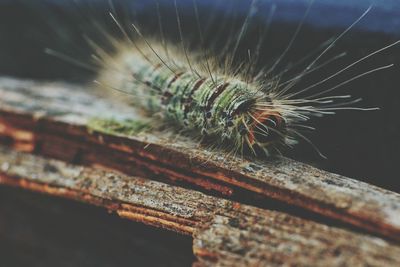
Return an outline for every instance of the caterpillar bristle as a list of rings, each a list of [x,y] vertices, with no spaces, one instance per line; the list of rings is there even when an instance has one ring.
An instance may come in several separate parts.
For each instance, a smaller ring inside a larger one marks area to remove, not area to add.
[[[310,85],[298,88],[305,77],[344,57],[347,53],[343,52],[323,60],[333,46],[370,12],[371,6],[366,9],[352,24],[336,37],[325,42],[317,49],[290,65],[279,69],[293,47],[299,35],[314,1],[310,1],[304,14],[288,43],[280,54],[269,66],[257,67],[259,60],[261,47],[265,40],[276,6],[271,6],[268,19],[257,43],[250,48],[242,49],[252,19],[257,12],[257,0],[252,0],[238,32],[222,45],[217,45],[222,37],[218,35],[222,25],[211,31],[209,25],[201,27],[199,11],[196,1],[192,1],[192,9],[197,37],[197,44],[190,43],[184,35],[182,14],[176,0],[172,0],[176,25],[177,39],[175,43],[167,38],[163,24],[160,4],[156,3],[158,33],[151,35],[142,31],[140,25],[132,21],[126,23],[119,18],[114,3],[110,1],[109,16],[123,38],[117,38],[115,33],[108,33],[104,31],[100,33],[112,48],[110,52],[88,37],[84,38],[92,50],[91,63],[83,62],[49,49],[49,53],[86,68],[98,72],[96,84],[131,96],[128,100],[131,104],[146,111],[149,117],[157,117],[155,124],[164,127],[173,125],[176,131],[192,137],[215,149],[225,149],[229,155],[249,155],[257,157],[281,154],[284,149],[291,148],[300,140],[309,143],[321,157],[325,157],[301,131],[316,129],[306,124],[311,118],[333,114],[339,110],[371,110],[375,108],[362,108],[354,106],[360,99],[354,99],[349,95],[328,95],[338,88],[369,74],[392,67],[393,63],[371,69],[349,78],[326,89],[315,90],[328,82],[367,59],[400,43],[397,41],[373,52]],[[210,31],[218,34],[211,40]],[[215,19],[219,16],[214,13],[209,17]]]

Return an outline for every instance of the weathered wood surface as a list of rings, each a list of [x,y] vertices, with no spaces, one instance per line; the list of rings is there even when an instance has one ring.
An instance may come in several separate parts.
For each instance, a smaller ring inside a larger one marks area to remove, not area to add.
[[[169,267],[190,266],[196,259],[192,251],[192,236],[182,235],[174,232],[119,218],[117,214],[108,212],[103,208],[63,198],[51,197],[45,194],[40,194],[19,188],[0,185],[0,266],[5,267],[102,267],[135,266],[160,266]]]
[[[88,121],[94,117],[122,119],[139,117],[132,108],[125,104],[94,96],[89,91],[61,84],[46,84],[2,78],[0,82],[0,141],[22,151],[33,152],[65,161],[88,165],[99,165],[133,175],[142,175],[164,181],[180,182],[195,188],[199,188],[237,200],[255,205],[261,205],[270,198],[286,204],[320,214],[325,217],[349,224],[363,230],[394,240],[400,240],[400,195],[368,184],[338,175],[319,170],[310,166],[285,158],[267,162],[251,162],[241,159],[225,158],[223,153],[200,147],[188,138],[161,133],[143,134],[132,136],[109,134],[93,131],[87,128]],[[181,231],[189,231],[189,226]]]
[[[0,147],[0,184],[15,186],[56,196],[74,199],[104,207],[124,218],[175,231],[193,236],[193,251],[197,259],[196,266],[218,265],[223,266],[311,266],[383,266],[400,266],[400,246],[376,237],[360,234],[295,217],[281,212],[265,210],[236,202],[206,195],[203,193],[137,177],[131,177],[116,173],[68,164],[61,161],[46,159]]]

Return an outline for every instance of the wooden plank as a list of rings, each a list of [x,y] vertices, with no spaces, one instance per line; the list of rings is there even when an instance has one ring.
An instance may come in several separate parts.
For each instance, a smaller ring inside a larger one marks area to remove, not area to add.
[[[139,223],[121,219],[118,215],[108,212],[103,208],[62,198],[58,198],[21,189],[0,185],[0,267],[21,267],[25,266],[50,267],[93,266],[97,267],[124,266],[190,266],[195,259],[192,250],[192,237]]]
[[[173,188],[165,184],[138,178],[134,178],[77,166],[67,165],[60,161],[48,160],[27,154],[20,154],[0,147],[0,158],[1,166],[0,183],[16,186],[57,196],[79,200],[95,205],[102,206],[124,217],[151,225],[170,229],[185,234],[192,234],[194,226],[203,213],[197,214],[196,201],[202,194],[194,191],[188,192],[178,187]],[[202,201],[211,201],[205,197]],[[190,198],[184,194],[191,193]]]
[[[338,175],[326,172],[286,158],[261,162],[254,162],[236,158],[227,158],[224,152],[212,151],[198,145],[188,138],[159,132],[148,133],[131,136],[121,133],[106,133],[87,128],[89,121],[96,117],[111,118],[119,120],[141,118],[129,105],[103,97],[99,97],[82,88],[56,83],[45,84],[4,78],[0,80],[0,140],[19,150],[33,152],[55,158],[86,165],[99,165],[133,175],[142,175],[163,181],[176,182],[255,205],[274,199],[292,206],[310,211],[392,240],[400,241],[400,195],[371,185]]]
[[[0,146],[0,184],[16,186],[35,191],[85,202],[100,206],[117,213],[121,217],[193,236],[193,250],[198,261],[195,266],[207,266],[215,264],[222,266],[275,266],[288,265],[307,266],[311,263],[316,266],[398,266],[400,262],[400,246],[376,237],[359,234],[299,218],[276,211],[265,210],[236,202],[207,195],[203,193],[141,178],[79,166],[14,151]]]
[[[306,222],[301,219],[267,211],[243,207],[234,214],[217,215],[206,225],[196,233],[194,241],[194,252],[200,262],[197,266],[209,266],[215,264],[219,266],[398,266],[398,247],[390,247],[382,246],[382,240],[359,235],[354,235],[349,232],[313,223]]]

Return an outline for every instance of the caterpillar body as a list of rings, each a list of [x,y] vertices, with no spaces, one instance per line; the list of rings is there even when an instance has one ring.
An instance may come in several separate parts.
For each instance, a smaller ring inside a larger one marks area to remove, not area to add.
[[[320,64],[320,59],[333,47],[335,43],[369,12],[370,7],[338,37],[331,40],[322,46],[322,51],[301,70],[289,78],[282,78],[289,68],[275,74],[275,69],[292,45],[304,21],[299,26],[283,54],[275,61],[269,69],[255,72],[251,61],[259,52],[248,49],[248,63],[233,64],[240,43],[244,37],[248,26],[248,20],[255,12],[256,1],[252,2],[247,16],[237,36],[237,41],[222,47],[226,56],[212,58],[204,46],[204,38],[199,26],[200,44],[197,49],[188,49],[182,35],[180,16],[175,0],[174,4],[180,45],[167,44],[160,24],[161,39],[146,37],[135,24],[131,23],[128,30],[120,22],[112,4],[110,10],[110,17],[123,35],[123,40],[116,39],[110,35],[105,35],[117,53],[109,53],[89,39],[88,43],[93,47],[96,65],[101,67],[96,81],[100,86],[114,89],[132,96],[132,104],[143,109],[160,123],[173,126],[179,131],[208,143],[215,147],[224,147],[234,154],[262,156],[280,153],[282,148],[291,147],[301,139],[313,144],[301,133],[301,129],[313,129],[306,124],[311,117],[332,114],[337,110],[344,109],[370,110],[353,106],[361,99],[351,99],[350,95],[329,95],[328,93],[339,87],[365,75],[391,67],[392,64],[372,69],[325,90],[308,94],[307,92],[370,57],[399,43],[398,41],[371,53],[312,85],[294,92],[290,90],[306,75],[343,56],[343,53]],[[194,3],[195,16],[199,24],[198,12]],[[58,53],[50,51],[53,55]]]
[[[126,50],[120,55],[118,65],[122,69],[118,71],[112,70],[107,71],[100,76],[100,84],[106,84],[113,80],[113,86],[131,94],[138,100],[137,104],[149,112],[161,116],[163,121],[174,124],[180,129],[193,135],[197,135],[204,139],[213,139],[214,145],[227,146],[241,153],[250,149],[255,156],[259,150],[268,155],[272,150],[280,146],[293,144],[294,140],[288,135],[290,122],[296,120],[296,116],[291,114],[293,108],[277,97],[276,89],[271,83],[270,88],[263,86],[259,81],[245,82],[242,77],[224,74],[213,68],[210,76],[203,67],[194,64],[197,60],[189,58],[190,67],[184,59],[169,51],[169,59],[159,51],[157,57],[147,45],[141,44],[139,49],[141,52]],[[158,57],[163,58],[164,63],[160,63]]]

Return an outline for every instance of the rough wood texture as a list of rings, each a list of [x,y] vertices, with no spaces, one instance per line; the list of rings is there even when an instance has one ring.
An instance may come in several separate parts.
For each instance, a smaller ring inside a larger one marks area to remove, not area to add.
[[[86,127],[89,120],[95,117],[122,119],[139,117],[134,110],[126,105],[92,95],[89,91],[61,84],[45,84],[7,79],[1,79],[0,84],[0,141],[23,151],[33,152],[70,162],[88,165],[99,165],[129,174],[142,175],[165,181],[176,181],[251,204],[258,205],[271,198],[295,207],[305,209],[389,239],[400,241],[400,195],[392,192],[338,175],[319,170],[310,166],[285,158],[267,162],[251,162],[241,159],[225,158],[223,153],[200,148],[188,138],[178,136],[173,138],[164,133],[142,134],[131,136],[100,133],[91,131]],[[180,231],[189,233],[192,226],[188,222]],[[126,210],[122,210],[120,214],[125,214]]]
[[[192,250],[192,237],[143,224],[121,219],[117,214],[109,213],[103,208],[62,198],[51,197],[22,189],[4,186],[0,186],[0,266],[5,267],[105,267],[140,266],[187,267],[191,265],[195,259]]]
[[[49,194],[70,198],[104,207],[118,214],[122,217],[186,234],[193,235],[193,251],[198,260],[194,265],[199,266],[219,265],[224,266],[280,266],[284,265],[309,266],[383,266],[398,266],[400,262],[400,247],[394,244],[379,238],[363,235],[313,222],[275,211],[270,211],[211,196],[195,191],[172,186],[162,183],[89,168],[71,165],[60,161],[46,159],[0,147],[0,184],[11,185]]]
[[[198,266],[208,266],[216,263],[220,266],[340,266],[395,266],[399,264],[398,247],[390,247],[382,246],[382,240],[352,234],[348,232],[305,221],[297,218],[267,211],[242,207],[239,212],[223,215],[216,215],[209,224],[196,233],[194,241],[194,252],[201,262]]]

